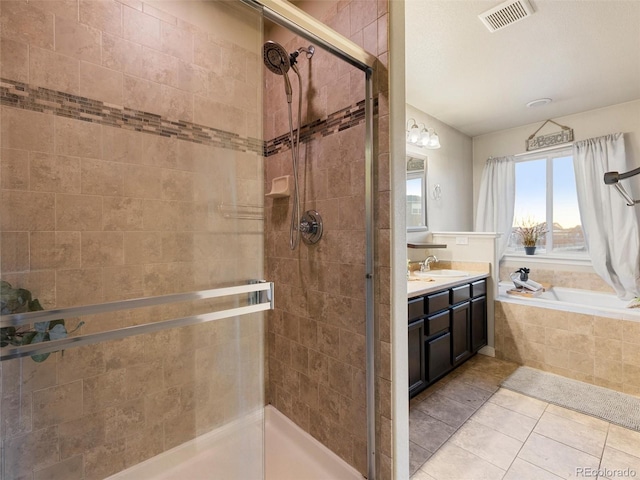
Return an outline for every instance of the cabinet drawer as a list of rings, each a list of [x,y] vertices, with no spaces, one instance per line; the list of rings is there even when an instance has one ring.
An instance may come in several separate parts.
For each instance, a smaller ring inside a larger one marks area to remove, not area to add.
[[[450,315],[449,311],[444,311],[444,312],[431,316],[425,319],[425,332],[427,337],[430,337],[438,333],[449,330],[450,319]]]
[[[478,297],[484,295],[486,295],[486,280],[482,280],[471,283],[471,294],[473,298]]]
[[[424,297],[420,297],[418,298],[412,299],[408,301],[408,321],[410,322],[419,318],[423,316],[425,312],[424,305]]]
[[[451,304],[454,305],[461,302],[468,300],[470,297],[471,289],[469,284],[456,287],[451,289]]]
[[[449,291],[448,290],[427,296],[427,304],[426,313],[431,314],[445,309],[449,307]]]

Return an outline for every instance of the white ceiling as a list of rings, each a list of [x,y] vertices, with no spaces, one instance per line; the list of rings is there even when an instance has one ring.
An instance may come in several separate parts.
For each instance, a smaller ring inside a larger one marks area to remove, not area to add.
[[[496,131],[633,100],[640,99],[640,0],[530,0],[535,11],[533,15],[491,34],[477,15],[500,4],[502,0],[406,0],[406,94],[408,103],[472,137]],[[553,103],[541,107],[527,108],[525,103],[542,97],[553,98]]]

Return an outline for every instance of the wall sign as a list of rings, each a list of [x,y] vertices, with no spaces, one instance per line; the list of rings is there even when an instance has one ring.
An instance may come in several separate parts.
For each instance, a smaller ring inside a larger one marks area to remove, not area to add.
[[[552,120],[547,120],[526,140],[526,150],[531,151],[562,144],[572,142],[574,138],[573,131],[571,128],[558,124]],[[550,133],[550,134],[535,136],[548,122],[554,123],[562,128],[561,132]]]

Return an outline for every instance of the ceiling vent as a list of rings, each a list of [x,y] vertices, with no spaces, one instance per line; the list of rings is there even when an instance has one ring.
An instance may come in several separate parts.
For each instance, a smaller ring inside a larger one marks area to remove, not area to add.
[[[479,18],[492,33],[519,21],[533,14],[534,10],[528,0],[509,0],[479,15]]]

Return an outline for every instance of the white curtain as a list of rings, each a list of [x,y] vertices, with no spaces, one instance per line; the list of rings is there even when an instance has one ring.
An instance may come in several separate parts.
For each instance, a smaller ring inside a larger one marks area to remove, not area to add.
[[[502,234],[498,241],[497,250],[498,260],[502,257],[507,247],[508,241],[512,230],[515,200],[515,160],[513,156],[489,158],[483,171],[479,195],[475,227],[475,231],[497,232]]]
[[[625,299],[640,296],[640,231],[636,209],[640,207],[629,207],[613,186],[603,184],[604,173],[610,171],[625,172],[634,168],[626,158],[623,133],[618,133],[574,143],[573,150],[574,165],[580,214],[588,250],[594,269],[608,284],[612,286],[620,298]]]

